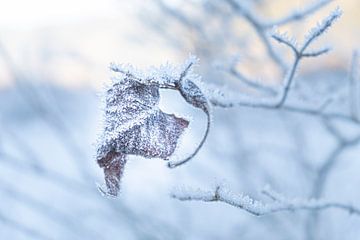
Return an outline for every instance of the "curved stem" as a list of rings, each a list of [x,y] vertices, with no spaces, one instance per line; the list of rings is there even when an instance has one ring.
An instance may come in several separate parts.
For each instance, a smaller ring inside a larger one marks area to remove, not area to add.
[[[169,162],[168,163],[168,167],[170,168],[174,168],[184,164],[192,159],[199,151],[202,147],[206,140],[210,130],[211,120],[211,116],[209,111],[203,111],[206,113],[207,117],[207,125],[205,133],[201,141],[198,146],[195,150],[191,155],[184,159],[179,161]]]

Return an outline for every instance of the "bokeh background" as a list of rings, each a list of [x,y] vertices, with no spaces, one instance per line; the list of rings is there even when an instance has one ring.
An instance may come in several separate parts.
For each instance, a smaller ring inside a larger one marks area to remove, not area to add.
[[[208,140],[199,154],[188,164],[177,169],[167,169],[165,161],[131,156],[122,183],[122,193],[118,199],[103,198],[97,189],[97,184],[103,184],[103,173],[94,160],[95,144],[102,117],[99,94],[111,75],[108,68],[110,62],[130,63],[142,68],[168,62],[181,63],[191,52],[201,58],[198,71],[206,82],[229,86],[240,91],[249,91],[236,79],[216,66],[236,56],[241,56],[240,71],[267,84],[277,84],[281,79],[281,72],[267,56],[262,44],[249,24],[239,16],[227,14],[227,7],[222,8],[222,1],[189,1],[61,0],[16,0],[8,1],[0,0],[0,239],[7,239],[360,239],[360,217],[336,210],[325,211],[315,218],[305,211],[275,214],[258,218],[236,208],[218,203],[182,202],[170,198],[169,193],[173,187],[184,185],[210,187],[217,182],[226,182],[235,192],[244,192],[258,199],[263,199],[259,191],[266,183],[289,196],[310,198],[317,169],[326,159],[336,143],[319,118],[275,111],[243,108],[214,109],[213,127]],[[334,49],[327,55],[304,61],[295,79],[301,88],[294,98],[315,104],[327,97],[340,93],[335,109],[348,109],[348,103],[345,97],[348,92],[347,78],[353,51],[360,47],[360,2],[356,0],[337,0],[301,21],[281,27],[297,37],[303,36],[309,28],[338,5],[344,12],[343,16],[316,45],[330,45]],[[359,206],[360,192],[358,188],[360,181],[359,168],[360,145],[356,145],[344,153],[327,180],[321,197],[352,203]],[[165,111],[190,118],[191,124],[174,156],[179,159],[194,149],[205,129],[205,116],[199,111],[186,104],[177,93],[162,91],[161,108]],[[260,16],[271,19],[283,16],[292,10],[301,8],[312,1],[256,0],[249,1]],[[346,138],[360,134],[359,126],[339,123],[337,127]],[[288,50],[275,44],[275,48],[287,57]],[[181,19],[183,12],[189,21]]]

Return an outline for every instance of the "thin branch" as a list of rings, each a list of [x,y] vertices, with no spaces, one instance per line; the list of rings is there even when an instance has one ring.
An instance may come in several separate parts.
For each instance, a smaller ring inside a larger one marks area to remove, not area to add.
[[[233,0],[226,0],[238,14],[242,16],[253,26],[257,33],[259,37],[265,46],[267,50],[269,56],[281,67],[284,72],[286,68],[286,65],[283,59],[276,53],[271,44],[267,36],[268,29],[272,29],[273,27],[283,25],[293,21],[299,21],[320,9],[332,1],[333,0],[323,0],[310,5],[306,7],[300,11],[295,11],[287,16],[277,20],[271,21],[264,21],[259,19],[243,1]]]
[[[308,16],[314,13],[334,0],[323,0],[321,1],[317,1],[305,7],[301,10],[296,10],[291,13],[288,15],[277,20],[276,20],[271,21],[264,26],[267,28],[271,28],[274,26],[279,26],[287,24],[291,22],[298,21],[302,20]]]
[[[203,146],[207,138],[210,131],[211,123],[211,115],[210,111],[211,111],[209,102],[196,84],[190,80],[185,80],[186,77],[191,74],[192,66],[198,62],[198,59],[191,55],[190,57],[185,63],[181,74],[179,80],[174,83],[177,89],[185,100],[193,106],[202,110],[203,110],[207,117],[207,123],[205,133],[203,137],[195,150],[192,154],[186,158],[182,160],[178,161],[171,161],[167,164],[169,168],[174,168],[184,164],[192,159],[200,150]],[[186,83],[190,84],[186,88]]]
[[[290,39],[287,35],[286,33],[282,34],[281,34],[277,32],[275,30],[271,36],[271,37],[279,42],[279,43],[284,44],[291,48],[295,54],[298,54],[298,50],[296,46],[296,43],[294,39]]]
[[[275,33],[273,36],[277,41],[286,45],[292,50],[295,56],[292,65],[288,70],[278,94],[275,98],[262,98],[254,100],[253,97],[244,96],[240,97],[236,95],[232,97],[225,93],[215,89],[207,91],[209,95],[210,102],[215,106],[226,108],[227,107],[242,106],[271,109],[282,109],[286,111],[297,112],[312,115],[324,116],[325,115],[329,117],[339,118],[354,122],[354,120],[348,119],[348,117],[340,114],[330,113],[324,113],[322,108],[307,108],[292,106],[286,106],[285,102],[287,98],[299,64],[303,57],[308,57],[309,53],[304,53],[311,43],[325,32],[333,23],[337,19],[341,16],[341,10],[338,7],[315,28],[313,28],[307,36],[303,44],[300,48],[297,48],[295,41],[288,38],[287,35]],[[318,56],[326,51],[321,49],[316,55]]]
[[[192,159],[200,150],[204,144],[207,138],[210,131],[211,121],[211,116],[209,112],[206,112],[207,118],[207,123],[205,133],[201,141],[198,145],[196,149],[191,155],[184,159],[179,161],[172,161],[168,163],[168,167],[170,168],[174,168],[184,164]]]
[[[348,204],[341,203],[324,200],[308,199],[310,200],[298,199],[290,199],[273,190],[269,187],[265,187],[261,192],[265,195],[269,197],[274,200],[274,201],[284,205],[282,210],[281,207],[277,208],[281,211],[286,210],[286,207],[287,209],[292,211],[305,209],[303,210],[315,210],[315,211],[328,209],[329,208],[335,208],[349,212],[351,214],[355,214],[360,216],[360,209]]]
[[[328,132],[336,139],[339,144],[345,144],[347,140],[346,139],[342,134],[334,125],[331,118],[324,116],[320,119],[322,119],[323,124]]]
[[[49,240],[53,238],[51,238],[38,231],[16,221],[0,213],[0,222],[11,227],[17,231],[23,233],[27,238],[40,239],[44,239]]]
[[[324,54],[328,53],[331,49],[327,47],[326,47],[324,48],[323,48],[319,50],[308,52],[302,54],[303,57],[317,57]]]
[[[0,41],[0,52],[1,56],[5,61],[9,69],[13,75],[20,94],[24,99],[31,109],[38,114],[51,129],[51,130],[55,132],[57,137],[58,137],[68,151],[73,155],[76,160],[73,162],[77,165],[77,169],[81,175],[84,180],[88,181],[92,178],[81,160],[85,160],[87,156],[76,140],[64,119],[62,118],[61,114],[57,113],[54,109],[54,105],[49,105],[48,102],[41,99],[39,95],[32,86],[28,85],[26,87],[26,77],[18,69],[12,58],[5,49],[4,45]]]
[[[251,88],[261,92],[266,93],[270,95],[276,95],[277,91],[272,87],[261,82],[253,79],[251,79],[240,72],[236,69],[236,66],[240,59],[239,57],[232,57],[231,60],[226,62],[227,63],[222,63],[219,61],[214,64],[217,70],[223,71],[231,75],[242,82],[242,83]]]
[[[331,12],[329,16],[328,16],[319,23],[318,22],[317,26],[312,28],[307,35],[306,34],[305,40],[301,48],[300,52],[303,53],[310,44],[316,39],[320,36],[324,34],[332,25],[335,21],[341,17],[342,13],[342,12],[338,6],[334,11]]]
[[[234,68],[236,67],[232,67],[229,69],[229,73],[235,77],[243,82],[243,83],[252,88],[255,89],[262,91],[262,92],[266,92],[272,95],[276,94],[276,90],[275,90],[271,87],[250,79],[245,76],[241,73]]]
[[[0,191],[12,198],[12,201],[18,202],[20,204],[27,205],[32,209],[55,223],[57,223],[63,227],[65,231],[66,230],[79,236],[95,237],[100,238],[100,233],[93,229],[89,229],[83,222],[79,222],[75,220],[71,214],[67,214],[62,211],[55,206],[52,206],[33,197],[26,193],[19,192],[11,188],[11,184],[1,179],[3,186],[0,187]]]
[[[358,145],[360,142],[360,135],[350,140],[346,139],[337,128],[333,126],[331,122],[332,118],[323,116],[323,121],[326,128],[331,135],[334,136],[337,141],[337,145],[325,160],[323,164],[318,168],[316,178],[313,184],[313,187],[311,195],[313,197],[319,197],[323,194],[326,184],[331,173],[334,169],[340,159],[340,156],[347,150],[354,146]],[[350,71],[349,70],[350,104],[351,107],[350,112],[350,116],[346,118],[352,121],[359,125],[359,118],[356,117],[356,111],[352,108],[352,104],[357,104],[356,99],[354,102],[354,98],[358,98],[357,94],[359,93],[357,88],[356,73],[358,67],[358,58],[356,50],[353,55]],[[307,220],[306,226],[308,239],[316,239],[315,230],[317,226],[319,215],[316,213],[312,213]]]
[[[360,52],[358,51],[354,51],[352,58],[351,65],[350,74],[349,72],[350,92],[350,109],[352,118],[358,121],[360,121],[360,76],[359,72],[360,64],[359,57],[360,59]]]
[[[286,65],[284,61],[276,52],[273,48],[267,36],[267,29],[260,19],[256,17],[255,13],[253,13],[249,7],[245,6],[246,5],[242,2],[235,0],[227,0],[227,1],[232,7],[236,12],[237,14],[242,16],[252,25],[258,36],[263,43],[266,48],[268,55],[280,66],[283,71],[285,71],[286,67]]]
[[[162,0],[156,0],[157,5],[159,6],[164,13],[172,17],[177,21],[187,27],[187,28],[195,30],[198,34],[199,33],[202,38],[207,39],[206,34],[203,30],[202,25],[200,24],[195,20],[191,19],[187,16],[179,9],[175,9],[170,6],[167,4]]]
[[[229,190],[219,186],[218,185],[214,191],[208,191],[200,189],[184,189],[180,191],[172,193],[171,196],[176,199],[183,201],[191,201],[214,202],[222,202],[241,209],[253,215],[258,216],[266,215],[279,212],[296,211],[301,210],[318,211],[331,208],[335,208],[346,211],[352,214],[359,215],[360,217],[360,210],[351,205],[341,203],[322,200],[312,200],[292,199],[288,199],[268,189],[263,190],[263,193],[271,198],[274,201],[270,203],[264,203],[254,199],[247,195],[234,193]]]

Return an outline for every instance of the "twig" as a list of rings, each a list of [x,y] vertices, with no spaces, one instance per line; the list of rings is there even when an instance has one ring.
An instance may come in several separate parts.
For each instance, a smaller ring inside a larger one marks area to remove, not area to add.
[[[360,55],[359,51],[354,51],[351,64],[351,68],[349,73],[350,91],[350,109],[352,118],[358,121],[360,121],[360,77],[359,70],[360,66],[359,61]]]
[[[296,199],[290,200],[272,191],[268,188],[263,190],[262,192],[274,201],[270,203],[264,203],[254,199],[247,195],[233,193],[229,190],[219,186],[218,185],[214,191],[208,191],[200,189],[186,189],[170,194],[174,198],[183,201],[192,201],[215,202],[222,202],[241,209],[253,215],[258,216],[266,215],[279,212],[295,211],[300,210],[318,211],[331,208],[335,208],[349,212],[351,214],[360,215],[360,209],[356,208],[351,205],[341,203],[322,200],[306,200]]]
[[[322,108],[301,108],[294,106],[286,106],[285,102],[287,98],[298,67],[303,57],[318,56],[327,52],[328,50],[321,49],[313,54],[307,53],[306,51],[313,41],[326,32],[330,28],[334,21],[338,19],[341,15],[341,9],[337,8],[317,26],[312,29],[306,37],[304,43],[299,47],[297,47],[296,42],[288,38],[286,34],[273,33],[272,37],[280,43],[284,44],[290,48],[294,54],[294,58],[293,62],[285,75],[283,83],[278,91],[278,95],[274,98],[263,98],[254,100],[253,97],[241,97],[237,96],[232,99],[223,92],[219,90],[208,90],[210,102],[215,106],[226,108],[226,107],[241,106],[274,109],[282,109],[286,111],[299,112],[312,115],[325,115],[322,110]],[[328,116],[347,119],[347,117],[339,114],[332,114],[325,114]]]
[[[26,235],[28,238],[41,239],[45,239],[49,240],[53,238],[51,238],[34,229],[30,228],[25,225],[18,222],[0,213],[0,222],[7,225],[11,227],[17,231],[22,233]]]
[[[271,28],[274,26],[279,26],[287,24],[291,22],[298,21],[302,20],[313,13],[317,11],[328,4],[334,0],[320,0],[322,1],[317,1],[310,5],[306,6],[301,10],[296,10],[291,13],[288,15],[277,20],[270,21],[269,23],[266,23],[265,27],[267,28]]]
[[[227,1],[232,7],[236,12],[239,15],[243,16],[252,26],[265,46],[268,54],[281,68],[284,72],[286,68],[286,65],[284,61],[276,52],[273,48],[268,37],[267,36],[267,29],[268,27],[259,19],[256,16],[251,10],[250,8],[249,8],[239,1],[235,0],[227,0]]]

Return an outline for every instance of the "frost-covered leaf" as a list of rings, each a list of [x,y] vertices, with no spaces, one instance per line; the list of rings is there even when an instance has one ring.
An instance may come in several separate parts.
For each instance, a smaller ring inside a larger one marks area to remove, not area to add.
[[[191,55],[185,63],[179,66],[168,64],[163,65],[158,68],[154,67],[145,72],[138,70],[132,66],[112,64],[110,69],[121,76],[114,78],[112,84],[108,87],[105,98],[105,123],[104,130],[98,145],[97,156],[97,160],[99,164],[104,170],[107,189],[104,193],[112,196],[116,196],[120,188],[119,183],[126,161],[126,155],[136,155],[148,158],[161,158],[166,160],[172,155],[176,148],[179,137],[188,126],[189,122],[172,114],[168,114],[161,111],[158,106],[160,97],[159,90],[161,88],[179,91],[184,99],[191,105],[204,111],[207,116],[207,126],[205,134],[200,143],[192,154],[183,160],[175,162],[169,162],[168,166],[171,168],[179,166],[193,158],[203,146],[209,132],[210,126],[210,105],[208,99],[201,89],[201,85],[200,76],[193,73],[193,67],[199,60],[195,57]]]
[[[207,100],[205,96],[200,89],[193,81],[187,79],[180,82],[180,87],[179,89],[181,94],[186,101],[190,104],[197,108],[203,109],[202,110],[206,113],[210,112],[209,111],[209,105]]]
[[[104,168],[105,177],[107,188],[107,195],[116,196],[120,188],[119,183],[125,164],[127,154],[143,156],[149,158],[158,158],[167,159],[175,150],[179,138],[182,133],[189,123],[187,120],[162,112],[158,107],[160,95],[158,85],[145,84],[128,74],[122,77],[114,79],[113,83],[108,89],[106,93],[105,120],[104,130],[99,142],[97,154],[97,160],[100,167]]]
[[[101,168],[104,168],[105,181],[107,189],[108,190],[103,190],[100,186],[99,189],[104,195],[112,196],[116,196],[118,193],[120,189],[120,180],[123,174],[125,163],[126,165],[126,157],[124,154],[113,151],[111,151],[106,154],[106,156],[98,160],[98,163]]]

